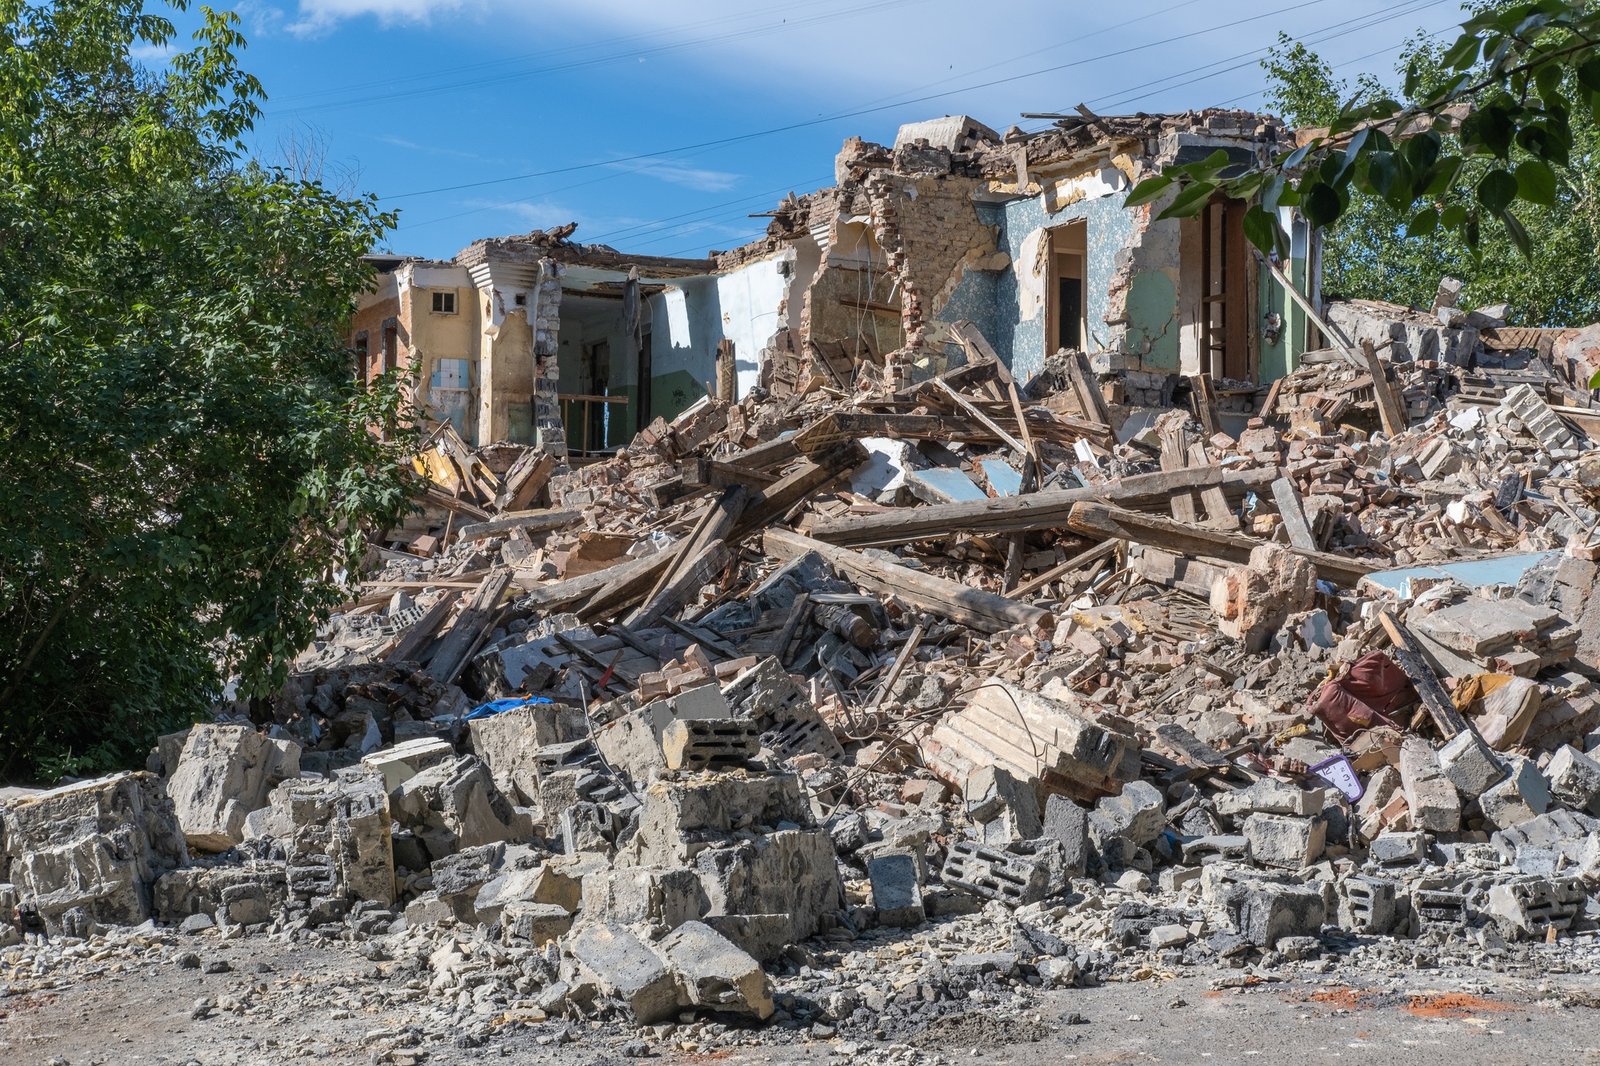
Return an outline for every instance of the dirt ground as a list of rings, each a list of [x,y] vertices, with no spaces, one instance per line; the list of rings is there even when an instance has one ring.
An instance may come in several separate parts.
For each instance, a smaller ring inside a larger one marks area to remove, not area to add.
[[[977,1060],[990,1064],[1122,1063],[1381,1062],[1393,1064],[1583,1062],[1600,1060],[1600,976],[1563,974],[1533,980],[1469,971],[1401,970],[1363,975],[1302,973],[1244,988],[1241,971],[1223,971],[1041,994],[1035,1008],[1020,1014],[980,1010],[944,1019],[899,1046],[816,1038],[804,1030],[719,1031],[708,1047],[697,1047],[700,1025],[638,1030],[508,1018],[485,1047],[456,1047],[447,1034],[417,1026],[424,991],[397,978],[379,978],[381,968],[347,945],[309,946],[256,939],[195,942],[205,968],[188,969],[122,952],[82,948],[70,975],[52,976],[15,968],[0,972],[0,1062],[10,1066],[121,1064],[424,1063],[435,1066],[493,1061],[578,1066],[639,1060],[673,1063],[958,1063]]]

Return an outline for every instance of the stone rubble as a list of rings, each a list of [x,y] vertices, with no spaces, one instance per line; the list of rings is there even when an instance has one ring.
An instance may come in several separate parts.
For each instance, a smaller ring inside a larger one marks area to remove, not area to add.
[[[514,1026],[703,1051],[745,1038],[898,1042],[941,1016],[978,1009],[1025,1011],[1033,990],[1073,987],[1175,966],[1254,971],[1444,954],[1494,967],[1550,943],[1591,965],[1600,928],[1600,539],[1600,416],[1557,374],[1533,389],[1527,362],[1496,385],[1507,359],[1445,302],[1384,352],[1385,382],[1334,358],[1310,362],[1213,434],[1197,428],[1222,414],[1177,411],[1081,432],[1044,402],[1080,373],[1114,398],[1118,377],[1066,352],[1020,392],[1038,490],[967,504],[923,504],[906,488],[857,494],[849,478],[870,450],[839,428],[847,414],[914,441],[921,462],[960,472],[1012,454],[998,435],[919,385],[894,394],[865,374],[855,397],[817,383],[779,398],[703,402],[606,461],[554,474],[546,488],[514,494],[582,517],[448,543],[429,556],[385,555],[273,699],[219,706],[213,720],[161,741],[144,770],[28,794],[0,809],[0,959],[46,983],[69,978],[92,947],[182,967],[206,966],[205,938],[359,944],[382,975],[366,993],[414,1002],[421,1029],[474,1045]],[[999,366],[970,353],[967,365],[933,369],[991,422],[1020,431]],[[1395,389],[1409,426],[1385,433],[1373,388]],[[905,410],[942,415],[944,441],[917,437]],[[197,1003],[196,1019],[264,1008],[261,1000]],[[395,1032],[372,1041],[398,1063],[410,1038]],[[496,476],[541,466],[499,449]],[[1354,326],[1382,306],[1340,312]],[[905,1047],[883,1061],[925,1061]]]

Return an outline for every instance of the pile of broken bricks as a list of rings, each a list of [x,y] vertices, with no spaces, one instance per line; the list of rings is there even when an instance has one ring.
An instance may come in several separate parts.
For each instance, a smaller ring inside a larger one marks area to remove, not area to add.
[[[146,769],[27,795],[0,808],[0,944],[26,952],[25,938],[94,938],[144,923],[243,936],[362,940],[401,962],[453,1025],[487,1033],[506,1019],[613,1019],[648,1027],[695,1015],[814,1035],[866,1034],[1055,987],[1126,977],[1130,958],[1222,968],[1418,940],[1497,951],[1518,940],[1590,945],[1600,927],[1600,448],[1600,417],[1534,352],[1495,403],[1483,391],[1506,363],[1400,361],[1368,342],[1261,390],[1251,411],[1225,409],[1202,381],[1169,386],[1176,408],[1130,408],[1106,360],[1065,352],[1025,386],[966,328],[965,359],[897,392],[868,372],[848,395],[819,373],[784,396],[701,402],[604,462],[567,469],[527,448],[474,454],[442,430],[430,438],[418,521],[374,552],[374,566],[274,698],[217,706],[214,720],[160,741]]]

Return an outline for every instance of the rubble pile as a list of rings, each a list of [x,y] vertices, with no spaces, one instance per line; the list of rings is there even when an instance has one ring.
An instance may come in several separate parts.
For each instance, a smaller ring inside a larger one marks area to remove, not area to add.
[[[83,937],[145,922],[240,935],[361,939],[459,1032],[572,1017],[657,1027],[691,1015],[802,1034],[884,1038],[944,1014],[1167,965],[1252,966],[1335,951],[1352,958],[1415,940],[1500,958],[1509,942],[1593,938],[1600,915],[1600,411],[1540,336],[1522,350],[1487,345],[1504,318],[1442,304],[1429,315],[1365,304],[1329,314],[1352,337],[1269,387],[1124,373],[1107,357],[1061,352],[1032,383],[1017,384],[971,329],[955,329],[951,360],[897,391],[865,368],[846,389],[831,366],[785,366],[783,388],[700,402],[604,461],[570,468],[530,448],[468,449],[444,424],[418,458],[420,513],[373,551],[372,569],[273,699],[219,706],[215,720],[162,740],[145,770],[32,794],[0,808],[1,945],[38,933]]]

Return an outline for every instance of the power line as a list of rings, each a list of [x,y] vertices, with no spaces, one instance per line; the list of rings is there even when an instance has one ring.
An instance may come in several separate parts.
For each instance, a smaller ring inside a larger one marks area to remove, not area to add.
[[[1384,22],[1416,13],[1450,0],[1416,0],[1411,4],[1387,13],[1373,12],[1359,17],[1353,24],[1346,20],[1311,31],[1301,38],[1308,44],[1320,44],[1369,29]],[[1271,50],[1269,46],[1202,66],[1121,90],[1117,99],[1101,106],[1118,106],[1144,98],[1150,94],[1130,95],[1152,87],[1160,87],[1161,91],[1201,81],[1251,65],[1247,63],[1236,64],[1172,84],[1166,84],[1221,63],[1228,63],[1246,56],[1257,57]],[[1404,41],[1331,65],[1329,70],[1337,70],[1404,46]],[[1223,106],[1251,97],[1263,91],[1259,89],[1214,106]],[[1453,26],[1446,26],[1427,35],[1435,36],[1448,31]],[[681,251],[667,254],[679,255]]]
[[[411,98],[436,95],[454,90],[489,84],[502,85],[539,76],[618,61],[673,52],[699,45],[766,35],[800,25],[806,25],[846,17],[856,17],[873,11],[916,3],[920,0],[875,0],[866,4],[799,19],[785,19],[775,24],[716,34],[689,40],[673,41],[647,49],[635,49],[506,74],[469,78],[422,87],[386,92],[287,109],[276,113],[280,116],[299,115],[356,107],[376,103],[389,103],[400,98]]]
[[[947,91],[794,123],[772,128],[608,160],[596,161],[552,169],[383,196],[380,200],[394,200],[464,190],[642,160],[736,143],[884,111],[1058,72],[1074,67],[1121,57],[1140,51],[1229,29],[1292,11],[1319,5],[1329,0],[1302,0],[1297,3],[1225,23],[1025,73],[992,80]]]

